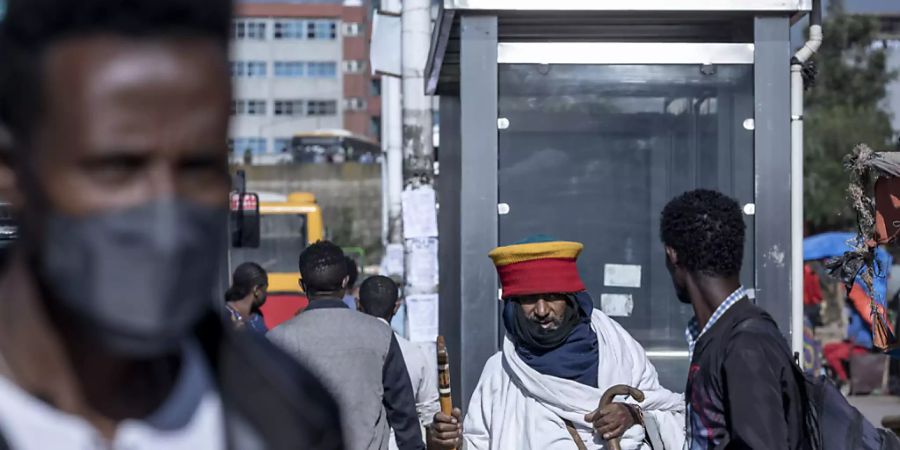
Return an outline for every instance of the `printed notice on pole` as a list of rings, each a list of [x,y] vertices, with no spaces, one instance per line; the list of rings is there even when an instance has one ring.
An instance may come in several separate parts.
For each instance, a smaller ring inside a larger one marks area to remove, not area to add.
[[[388,244],[385,250],[385,254],[381,268],[382,275],[387,276],[404,276],[404,248],[402,244]]]
[[[434,238],[407,239],[408,254],[406,255],[408,264],[406,274],[406,281],[408,285],[423,288],[427,288],[438,284],[438,240]]]
[[[438,294],[425,294],[423,295],[413,295],[407,296],[405,300],[407,312],[409,337],[410,341],[417,342],[434,342],[438,334],[438,325],[439,321],[438,310]]]
[[[438,236],[436,209],[436,202],[435,191],[429,187],[423,187],[410,190],[405,190],[402,195],[403,236],[407,239],[415,238],[432,237]]]

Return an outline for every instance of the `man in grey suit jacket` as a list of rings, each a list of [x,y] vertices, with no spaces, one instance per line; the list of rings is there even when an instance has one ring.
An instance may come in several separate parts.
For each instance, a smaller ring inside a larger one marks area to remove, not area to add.
[[[271,331],[267,336],[276,344],[302,362],[322,380],[335,396],[342,411],[342,427],[349,450],[383,450],[388,448],[390,429],[394,430],[399,450],[424,449],[424,442],[419,426],[414,395],[401,350],[390,326],[374,318],[349,309],[343,300],[348,281],[347,263],[340,248],[328,241],[320,241],[305,249],[299,259],[300,283],[310,302],[306,310],[296,317]]]

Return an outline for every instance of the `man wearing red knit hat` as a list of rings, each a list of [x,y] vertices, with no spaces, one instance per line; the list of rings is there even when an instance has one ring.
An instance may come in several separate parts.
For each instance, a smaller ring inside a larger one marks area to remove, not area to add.
[[[540,236],[516,244],[497,248],[490,253],[503,287],[503,319],[507,333],[502,350],[488,360],[469,404],[469,410],[463,423],[460,410],[454,410],[452,416],[437,413],[430,428],[429,449],[602,449],[610,439],[620,439],[621,449],[651,448],[645,443],[651,438],[664,449],[681,449],[684,443],[684,403],[682,395],[673,393],[660,386],[656,371],[639,344],[619,325],[595,307],[577,271],[576,260],[583,247],[580,243],[559,241]],[[640,389],[645,395],[644,402],[614,403],[602,408],[597,405],[606,389],[622,383]]]

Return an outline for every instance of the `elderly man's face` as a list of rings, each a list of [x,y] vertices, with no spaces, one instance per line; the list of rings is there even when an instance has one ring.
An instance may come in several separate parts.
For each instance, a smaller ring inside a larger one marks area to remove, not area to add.
[[[559,328],[567,307],[567,296],[563,294],[535,294],[533,295],[523,296],[518,299],[526,318],[538,324],[545,330],[554,330]]]

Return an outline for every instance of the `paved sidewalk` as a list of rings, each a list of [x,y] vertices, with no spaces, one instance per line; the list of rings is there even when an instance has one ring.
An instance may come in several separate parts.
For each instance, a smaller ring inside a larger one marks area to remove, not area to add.
[[[851,404],[862,412],[865,417],[876,426],[881,427],[881,421],[884,416],[889,415],[900,415],[900,397],[892,396],[852,396],[847,398]]]

